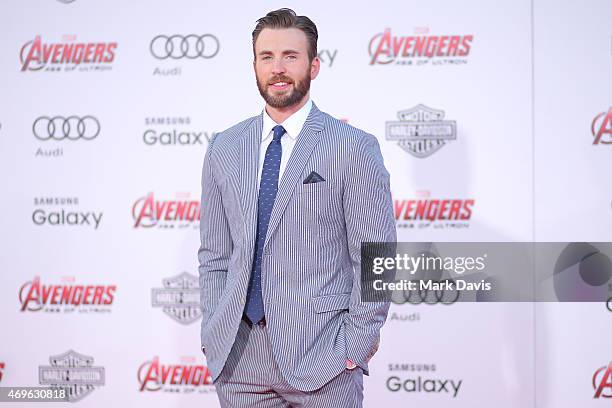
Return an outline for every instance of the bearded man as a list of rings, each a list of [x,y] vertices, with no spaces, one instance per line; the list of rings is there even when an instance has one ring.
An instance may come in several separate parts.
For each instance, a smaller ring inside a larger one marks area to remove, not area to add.
[[[396,232],[388,175],[376,138],[319,110],[310,98],[310,83],[319,73],[320,61],[317,55],[318,30],[311,20],[288,9],[279,9],[258,20],[252,36],[256,82],[266,105],[261,114],[247,119],[216,135],[205,156],[202,176],[201,245],[198,254],[202,312],[201,343],[221,405],[225,407],[361,407],[363,398],[363,375],[369,373],[368,362],[378,348],[380,330],[388,313],[389,301],[363,302],[360,291],[361,242],[396,242]]]

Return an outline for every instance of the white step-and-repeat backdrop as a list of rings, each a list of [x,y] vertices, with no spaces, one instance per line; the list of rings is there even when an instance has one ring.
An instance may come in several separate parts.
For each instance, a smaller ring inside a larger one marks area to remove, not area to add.
[[[84,407],[104,407],[114,403],[136,407],[218,406],[200,346],[197,261],[201,163],[211,135],[262,110],[252,67],[251,33],[256,19],[277,8],[288,7],[312,18],[319,28],[320,76],[312,83],[312,98],[321,109],[377,136],[391,177],[399,241],[612,241],[612,25],[610,0],[569,1],[529,0],[295,2],[13,0],[0,3],[0,170],[2,185],[0,280],[0,386],[71,385],[71,400]],[[612,306],[599,303],[498,303],[414,304],[395,300],[382,335],[382,343],[366,381],[365,407],[605,407],[612,401]],[[419,129],[420,142],[406,140],[406,128]]]

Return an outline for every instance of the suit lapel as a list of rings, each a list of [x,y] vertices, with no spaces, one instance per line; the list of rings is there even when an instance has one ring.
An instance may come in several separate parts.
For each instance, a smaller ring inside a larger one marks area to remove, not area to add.
[[[246,242],[254,244],[257,224],[257,207],[258,189],[257,180],[259,156],[259,149],[261,141],[261,135],[263,124],[263,119],[260,114],[251,124],[241,140],[239,164],[241,169],[239,180],[240,202],[243,211],[247,238]]]
[[[309,114],[300,133],[297,138],[296,143],[290,156],[283,174],[279,182],[279,187],[272,210],[271,216],[264,244],[264,249],[277,227],[288,202],[291,197],[296,186],[301,181],[300,178],[304,167],[320,138],[320,133],[323,128],[323,120],[322,115],[314,103],[313,103]]]

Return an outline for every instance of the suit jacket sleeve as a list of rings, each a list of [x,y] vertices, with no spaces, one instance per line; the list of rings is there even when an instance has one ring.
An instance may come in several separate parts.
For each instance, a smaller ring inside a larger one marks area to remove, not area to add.
[[[198,252],[199,268],[200,302],[202,314],[202,330],[212,315],[218,303],[226,283],[227,270],[233,246],[228,223],[222,201],[220,189],[215,177],[214,166],[215,158],[214,143],[216,137],[211,140],[204,161],[202,175],[201,214],[200,223],[200,236],[201,244]]]
[[[390,187],[389,174],[385,167],[377,139],[373,135],[365,134],[359,140],[349,159],[344,180],[343,203],[349,255],[353,269],[353,283],[349,311],[345,317],[347,357],[364,370],[368,375],[368,362],[377,349],[380,330],[386,319],[390,304],[389,301],[361,302],[361,242],[396,242],[396,231]]]

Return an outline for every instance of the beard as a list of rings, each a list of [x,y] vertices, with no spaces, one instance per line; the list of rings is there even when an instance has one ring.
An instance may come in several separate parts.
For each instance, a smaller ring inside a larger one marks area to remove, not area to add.
[[[309,91],[311,80],[308,71],[303,77],[295,81],[287,76],[282,75],[274,77],[268,81],[264,82],[260,78],[256,76],[256,80],[259,92],[268,105],[274,108],[280,109],[289,107],[300,102]],[[276,82],[285,82],[292,85],[290,91],[286,91],[281,94],[275,95],[268,91],[268,86]]]

